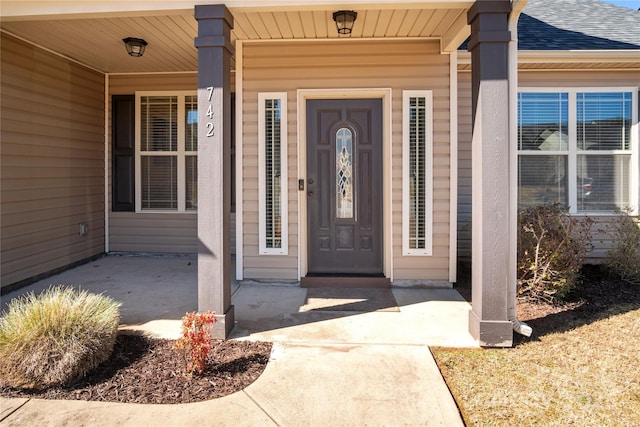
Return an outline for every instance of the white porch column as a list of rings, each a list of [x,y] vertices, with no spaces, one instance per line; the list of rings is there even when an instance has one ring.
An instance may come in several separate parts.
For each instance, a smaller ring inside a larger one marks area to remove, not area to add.
[[[472,206],[472,307],[469,324],[471,334],[481,346],[500,347],[511,346],[513,338],[512,325],[508,317],[509,274],[512,247],[511,233],[516,233],[510,226],[510,167],[517,167],[509,164],[509,77],[508,46],[510,39],[508,21],[511,5],[509,0],[477,0],[468,13],[468,21],[471,25],[471,36],[469,47],[472,57],[473,132],[472,141],[472,173],[473,183]]]
[[[231,304],[230,220],[231,163],[231,99],[230,86],[232,46],[231,41],[231,30],[233,26],[233,17],[225,5],[197,5],[195,9],[195,17],[198,22],[198,35],[195,39],[195,45],[198,49],[198,311],[215,311],[218,322],[214,324],[213,337],[217,339],[226,339],[234,325],[234,308]]]

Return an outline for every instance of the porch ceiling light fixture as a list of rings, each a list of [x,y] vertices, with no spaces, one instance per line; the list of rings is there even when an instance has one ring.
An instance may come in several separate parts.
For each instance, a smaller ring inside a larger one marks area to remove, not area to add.
[[[345,10],[341,10],[333,13],[333,20],[335,21],[338,33],[341,34],[351,34],[353,26],[357,17],[357,12],[353,11]]]
[[[146,47],[148,43],[143,39],[128,37],[122,40],[125,44],[127,52],[130,56],[139,57],[143,56]]]

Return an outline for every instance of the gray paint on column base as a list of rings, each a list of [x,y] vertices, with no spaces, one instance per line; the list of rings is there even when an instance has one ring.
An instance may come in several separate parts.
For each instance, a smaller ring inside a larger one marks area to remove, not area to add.
[[[470,311],[469,320],[469,330],[471,335],[478,340],[479,345],[482,347],[511,347],[513,338],[513,324],[509,321],[481,320],[475,312]]]
[[[211,334],[213,338],[218,339],[229,337],[230,334],[235,324],[235,310],[233,305],[231,305],[225,314],[221,315],[217,314],[215,315],[216,321],[212,326]]]

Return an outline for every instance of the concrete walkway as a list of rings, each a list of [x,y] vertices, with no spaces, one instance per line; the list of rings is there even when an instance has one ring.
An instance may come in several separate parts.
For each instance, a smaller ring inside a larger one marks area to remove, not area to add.
[[[274,343],[269,365],[257,381],[242,391],[226,397],[205,402],[180,405],[148,405],[71,401],[0,399],[0,422],[3,426],[42,425],[140,426],[243,425],[319,426],[400,425],[456,426],[463,425],[455,404],[427,347],[433,346],[477,347],[467,330],[469,304],[455,291],[448,289],[392,289],[396,307],[373,306],[369,311],[351,311],[349,307],[360,307],[361,301],[329,299],[318,302],[307,298],[307,290],[296,286],[248,283],[234,283],[233,303],[236,311],[236,326],[232,334],[235,339],[266,340]],[[168,338],[178,336],[181,315],[197,309],[196,257],[148,257],[108,256],[2,297],[3,310],[9,299],[28,291],[38,292],[52,284],[78,285],[93,292],[103,292],[122,302],[122,330],[137,330]]]

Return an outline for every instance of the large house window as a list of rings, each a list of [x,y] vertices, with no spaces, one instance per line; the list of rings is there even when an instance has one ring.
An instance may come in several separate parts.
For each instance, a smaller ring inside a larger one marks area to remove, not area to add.
[[[284,255],[288,253],[287,208],[287,110],[286,93],[260,93],[258,109],[259,155],[259,246],[260,254]]]
[[[193,93],[154,93],[138,92],[136,96],[136,109],[138,116],[136,123],[136,211],[165,211],[185,212],[197,210],[197,96]]]
[[[523,90],[518,96],[518,205],[522,207],[551,202],[557,202],[568,207],[571,213],[594,212],[609,212],[630,208],[637,210],[638,198],[638,155],[637,90],[633,88],[627,89],[592,89],[574,88],[560,91],[541,90],[537,89]]]
[[[433,221],[432,216],[433,192],[432,151],[433,129],[433,104],[431,91],[424,90],[420,91],[403,91],[403,255],[432,255],[432,233]]]

